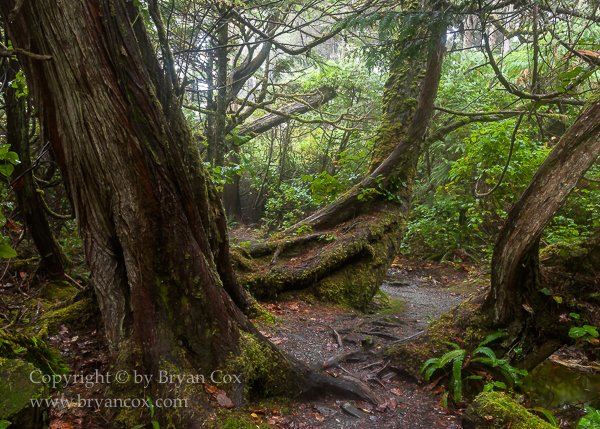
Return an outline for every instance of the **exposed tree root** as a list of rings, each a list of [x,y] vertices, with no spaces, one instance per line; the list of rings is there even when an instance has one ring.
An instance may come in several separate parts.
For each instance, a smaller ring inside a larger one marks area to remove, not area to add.
[[[292,236],[258,245],[250,249],[233,248],[232,259],[240,280],[258,298],[273,297],[282,292],[307,288],[318,297],[328,301],[350,304],[357,308],[363,309],[377,291],[398,250],[399,242],[406,223],[405,213],[397,210],[361,216],[343,223],[333,230],[326,230],[303,236]]]

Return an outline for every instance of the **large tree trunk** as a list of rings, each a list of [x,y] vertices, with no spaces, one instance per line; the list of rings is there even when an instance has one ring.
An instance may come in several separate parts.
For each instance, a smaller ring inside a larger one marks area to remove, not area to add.
[[[15,1],[1,2],[0,11],[14,46],[53,57],[43,62],[21,54],[19,59],[28,79],[29,88],[43,108],[57,162],[69,188],[110,345],[118,366],[136,365],[137,370],[156,377],[160,369],[179,374],[210,374],[215,368],[242,375],[243,383],[227,385],[234,402],[241,403],[245,385],[280,394],[297,389],[306,392],[323,385],[366,397],[349,382],[339,382],[311,372],[284,355],[258,333],[241,311],[251,311],[251,302],[237,281],[229,260],[228,238],[222,205],[199,156],[198,150],[177,101],[180,92],[166,45],[155,2],[149,3],[166,64],[162,75],[143,28],[143,20],[137,18],[134,30],[131,24],[139,12],[130,2],[110,0],[76,0],[69,2],[42,0],[24,2],[18,12],[11,14]],[[172,385],[151,384],[152,393],[166,397],[183,394],[188,398],[203,399],[202,385],[187,385],[184,392],[176,392]],[[201,407],[192,406],[171,417],[178,428],[196,427]],[[140,385],[129,385],[125,389],[134,390]]]
[[[53,279],[64,279],[65,270],[71,263],[56,240],[51,230],[43,208],[42,197],[39,193],[33,177],[33,171],[29,171],[31,166],[31,158],[29,146],[29,120],[25,97],[16,98],[17,89],[8,86],[5,95],[7,128],[6,133],[6,141],[19,156],[20,163],[15,166],[13,177],[19,178],[13,186],[17,197],[17,202],[29,233],[40,255],[41,262],[36,273],[42,277],[47,276]],[[7,73],[7,82],[13,80],[19,68],[18,62],[13,60],[9,62]]]
[[[412,190],[417,162],[423,147],[423,137],[428,126],[441,75],[443,53],[442,30],[432,38],[436,41],[428,59],[423,56],[414,58],[398,57],[392,64],[384,95],[384,115],[374,143],[374,151],[369,174],[364,180],[333,203],[264,244],[253,247],[248,253],[241,248],[236,251],[234,260],[242,281],[256,296],[273,296],[284,291],[312,287],[315,294],[327,300],[348,303],[358,308],[364,308],[377,291],[398,250],[404,234],[411,206]]]

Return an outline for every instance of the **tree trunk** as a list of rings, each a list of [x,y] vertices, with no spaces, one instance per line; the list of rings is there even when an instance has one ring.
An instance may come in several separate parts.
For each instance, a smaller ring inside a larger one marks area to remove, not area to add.
[[[574,124],[559,141],[532,179],[529,185],[509,212],[495,246],[492,261],[491,290],[482,310],[489,318],[489,322],[494,326],[526,327],[531,325],[539,329],[547,328],[557,321],[546,318],[556,316],[552,308],[556,303],[540,292],[539,241],[544,228],[562,206],[575,186],[600,155],[600,104],[598,91],[589,106],[577,119]],[[556,341],[557,334],[553,333],[549,338],[555,344],[554,348],[544,348],[544,353],[529,359],[538,364],[562,344]]]
[[[498,358],[505,359],[513,365],[530,371],[565,344],[573,342],[569,335],[570,328],[580,324],[575,320],[569,320],[569,313],[581,313],[581,319],[597,325],[597,277],[587,279],[579,273],[569,273],[558,288],[558,301],[541,292],[542,288],[556,288],[555,284],[542,283],[539,255],[539,241],[544,228],[562,206],[573,189],[600,154],[600,93],[596,92],[588,106],[553,149],[508,214],[495,246],[492,259],[491,291],[471,298],[431,325],[426,333],[409,346],[395,349],[392,353],[395,362],[417,373],[434,348],[440,354],[450,350],[448,343],[460,343],[462,348],[471,351],[490,333],[495,333],[499,328],[503,330],[502,338],[486,346],[493,349]],[[590,260],[592,271],[598,258],[598,242],[583,246],[587,253],[573,258],[570,263],[578,269],[586,259]],[[563,274],[554,272],[546,278],[555,283],[552,279]]]
[[[411,206],[412,190],[417,161],[422,151],[424,133],[428,127],[439,83],[444,48],[440,30],[439,34],[433,36],[436,41],[428,61],[421,57],[407,59],[398,57],[393,63],[384,93],[384,116],[375,140],[369,176],[333,203],[264,244],[256,246],[248,252],[242,249],[236,249],[234,260],[242,281],[257,296],[273,296],[284,291],[312,287],[316,295],[327,300],[348,303],[358,308],[364,308],[377,291],[398,250],[404,234]]]
[[[24,55],[19,57],[35,100],[43,105],[57,162],[69,188],[110,345],[117,366],[134,368],[157,379],[159,369],[175,374],[210,374],[214,369],[242,375],[243,382],[227,385],[228,393],[237,404],[242,401],[245,387],[276,393],[316,391],[326,386],[367,398],[353,383],[334,380],[309,371],[292,359],[284,356],[256,330],[241,311],[252,311],[251,302],[237,281],[229,260],[228,238],[222,203],[199,157],[198,149],[178,104],[179,90],[167,48],[162,45],[165,68],[157,74],[157,62],[143,28],[143,20],[138,18],[131,29],[138,10],[123,0],[78,0],[67,2],[40,0],[23,3],[18,13],[10,17],[15,1],[1,2],[0,12],[14,46],[53,57],[43,62]],[[164,397],[182,395],[199,402],[204,396],[201,385],[189,385],[178,393],[172,384],[151,384],[152,393]],[[169,417],[178,428],[196,427],[203,406],[191,406]],[[161,45],[165,39],[155,2],[149,4]],[[122,387],[142,395],[139,384]]]
[[[40,200],[42,196],[38,193],[38,189],[34,180],[32,171],[28,171],[31,166],[31,158],[29,146],[29,119],[27,115],[26,100],[24,96],[19,98],[16,97],[16,89],[8,86],[5,95],[7,128],[6,135],[6,143],[18,154],[20,163],[15,166],[13,177],[21,177],[13,186],[17,197],[17,202],[28,230],[40,255],[41,261],[36,274],[42,277],[47,276],[53,279],[63,279],[66,268],[70,266],[70,262],[55,238],[51,230],[43,208],[43,204]],[[13,60],[9,62],[7,81],[13,80],[19,68],[18,62]]]

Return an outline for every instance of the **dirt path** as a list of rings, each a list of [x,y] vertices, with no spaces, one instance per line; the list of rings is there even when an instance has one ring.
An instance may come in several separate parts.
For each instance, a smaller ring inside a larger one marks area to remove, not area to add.
[[[355,359],[329,361],[326,371],[334,377],[349,375],[365,380],[383,400],[378,406],[328,396],[306,403],[265,401],[232,411],[231,418],[266,423],[281,429],[322,429],[367,428],[374,429],[399,428],[460,429],[460,414],[451,414],[440,406],[441,397],[423,390],[423,386],[387,361],[376,357],[378,351],[395,341],[406,339],[425,329],[428,321],[436,318],[463,300],[481,284],[468,282],[467,271],[462,267],[410,261],[394,265],[381,288],[386,297],[378,296],[366,314],[347,308],[314,302],[307,298],[288,298],[280,302],[262,303],[263,307],[277,317],[277,323],[255,321],[262,332],[285,351],[305,362],[322,367],[325,362],[343,354],[358,352]],[[108,351],[102,330],[71,331],[65,328],[49,339],[49,343],[60,350],[74,373],[92,374],[97,370],[104,372],[108,370]],[[120,426],[114,423],[110,414],[97,413],[91,408],[68,408],[58,407],[51,410],[51,429],[93,428],[106,429]],[[104,394],[103,390],[87,389],[79,385],[70,385],[61,393],[56,393],[55,397],[73,397],[79,394],[86,398],[101,398]]]
[[[397,264],[390,271],[380,290],[388,297],[376,300],[369,314],[313,302],[307,299],[294,299],[283,302],[264,304],[265,308],[282,321],[272,325],[261,323],[262,332],[287,352],[304,361],[322,367],[327,363],[327,372],[333,376],[350,375],[366,381],[384,400],[385,404],[375,408],[368,404],[329,397],[297,406],[286,416],[273,419],[265,415],[267,421],[281,428],[329,429],[338,428],[439,428],[460,429],[460,415],[450,414],[440,406],[440,397],[424,391],[421,385],[387,362],[373,356],[361,356],[356,363],[350,360],[331,363],[334,356],[367,350],[374,352],[394,342],[415,335],[427,328],[427,324],[457,305],[482,286],[483,282],[471,282],[464,268],[423,262],[416,265]],[[337,339],[337,334],[342,338],[342,346]]]

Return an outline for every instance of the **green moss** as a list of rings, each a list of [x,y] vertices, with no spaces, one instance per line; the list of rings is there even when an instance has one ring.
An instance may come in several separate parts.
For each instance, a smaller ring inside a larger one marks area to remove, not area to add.
[[[85,298],[64,308],[52,309],[45,313],[34,325],[27,327],[27,331],[41,338],[44,338],[53,333],[63,324],[70,329],[84,326],[90,322],[100,323],[100,313],[94,298]]]
[[[30,405],[30,401],[48,396],[46,384],[41,383],[37,384],[30,381],[30,374],[37,370],[31,363],[15,359],[0,359],[0,392],[3,392],[0,396],[0,420],[5,419],[9,420],[11,416]]]
[[[477,396],[467,411],[465,416],[467,420],[472,422],[477,426],[469,426],[465,425],[464,427],[471,427],[495,429],[506,429],[510,427],[512,429],[549,429],[554,427],[537,416],[530,413],[522,406],[513,399],[503,393],[497,392],[484,392]]]
[[[384,315],[398,315],[404,312],[405,306],[405,302],[394,298],[390,298],[383,308],[377,312]]]
[[[27,259],[17,259],[10,263],[10,269],[16,272],[25,272],[29,274],[33,274],[37,268],[40,260],[39,256]]]
[[[59,301],[63,301],[75,295],[79,291],[73,286],[65,281],[56,281],[45,283],[39,290],[39,297],[44,300],[53,301],[57,300]]]
[[[281,362],[280,359],[284,359],[283,355],[278,354],[265,343],[261,343],[254,335],[244,332],[240,332],[240,349],[237,355],[231,354],[225,366],[226,368],[222,373],[236,374],[240,374],[245,383],[246,393],[250,393],[257,394],[261,396],[270,396],[290,394],[292,392],[294,383],[291,380],[294,376],[289,369],[287,362]]]

